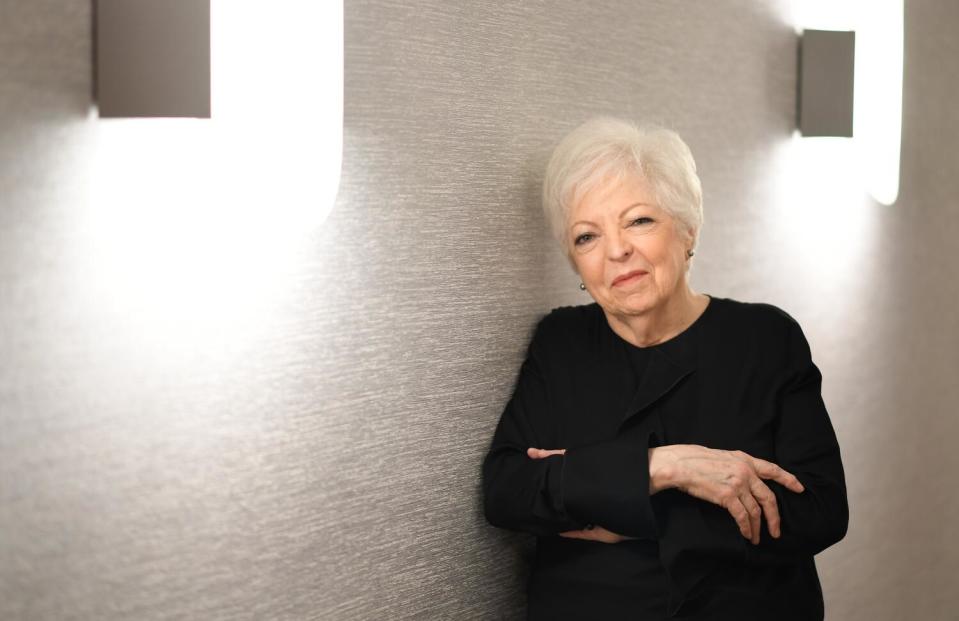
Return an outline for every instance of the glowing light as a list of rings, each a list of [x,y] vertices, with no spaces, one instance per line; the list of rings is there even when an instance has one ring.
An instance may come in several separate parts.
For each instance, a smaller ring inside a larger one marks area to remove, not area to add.
[[[865,164],[865,181],[867,189],[876,200],[887,205],[893,204],[898,197],[899,181],[902,103],[903,49],[903,0],[874,0],[861,7],[860,13],[861,18],[857,38],[854,121],[854,135],[860,157]]]
[[[337,195],[342,145],[342,2],[213,0],[211,7],[212,119],[122,119],[97,121],[97,157],[91,176],[90,244],[101,293],[98,303],[120,305],[157,329],[162,323],[180,339],[217,332],[230,339],[231,325],[254,323],[286,283],[292,257],[300,242],[325,219]]]

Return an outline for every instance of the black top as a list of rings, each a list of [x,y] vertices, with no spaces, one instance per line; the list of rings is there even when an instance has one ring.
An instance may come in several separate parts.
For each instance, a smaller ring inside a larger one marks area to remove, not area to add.
[[[838,444],[820,395],[821,378],[798,323],[775,306],[712,297],[704,313],[679,335],[652,347],[638,348],[615,334],[598,304],[556,308],[538,323],[512,396],[503,412],[483,466],[485,513],[491,524],[537,535],[537,553],[528,584],[528,619],[725,619],[823,619],[822,598],[812,556],[844,537],[848,519],[845,486]],[[776,495],[782,519],[782,538],[772,540],[764,522],[759,546],[747,542],[726,510],[673,489],[649,496],[647,448],[679,442],[745,452],[777,463],[796,475],[807,490],[798,495],[771,481],[766,482]],[[582,528],[589,522],[637,539],[611,544],[558,537],[560,532]],[[526,448],[567,448],[566,455],[531,461]]]

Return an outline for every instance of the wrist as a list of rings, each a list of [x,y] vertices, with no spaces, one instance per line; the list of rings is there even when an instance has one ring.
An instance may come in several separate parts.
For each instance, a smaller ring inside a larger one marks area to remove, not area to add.
[[[651,495],[663,490],[676,487],[675,478],[675,468],[672,461],[669,459],[670,451],[670,446],[662,446],[648,449],[649,455],[649,473],[650,487],[649,491]]]
[[[673,444],[649,449],[649,493],[654,494],[658,492],[680,486],[679,477],[679,470],[676,465],[676,449],[681,445]]]

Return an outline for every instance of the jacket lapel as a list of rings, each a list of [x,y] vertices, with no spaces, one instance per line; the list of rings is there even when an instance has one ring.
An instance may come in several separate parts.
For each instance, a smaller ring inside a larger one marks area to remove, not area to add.
[[[672,356],[667,356],[661,347],[651,350],[649,361],[638,388],[630,401],[629,405],[621,420],[620,428],[636,415],[644,411],[665,395],[671,391],[696,369],[688,352],[677,349]]]

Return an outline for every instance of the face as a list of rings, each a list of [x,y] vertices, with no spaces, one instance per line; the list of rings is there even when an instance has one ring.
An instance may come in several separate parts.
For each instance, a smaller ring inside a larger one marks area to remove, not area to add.
[[[692,247],[691,234],[686,227],[657,205],[653,194],[645,181],[639,175],[628,175],[620,182],[599,184],[572,207],[567,232],[571,258],[588,292],[606,312],[617,316],[642,314],[666,308],[671,299],[684,292],[686,283],[686,251]]]

